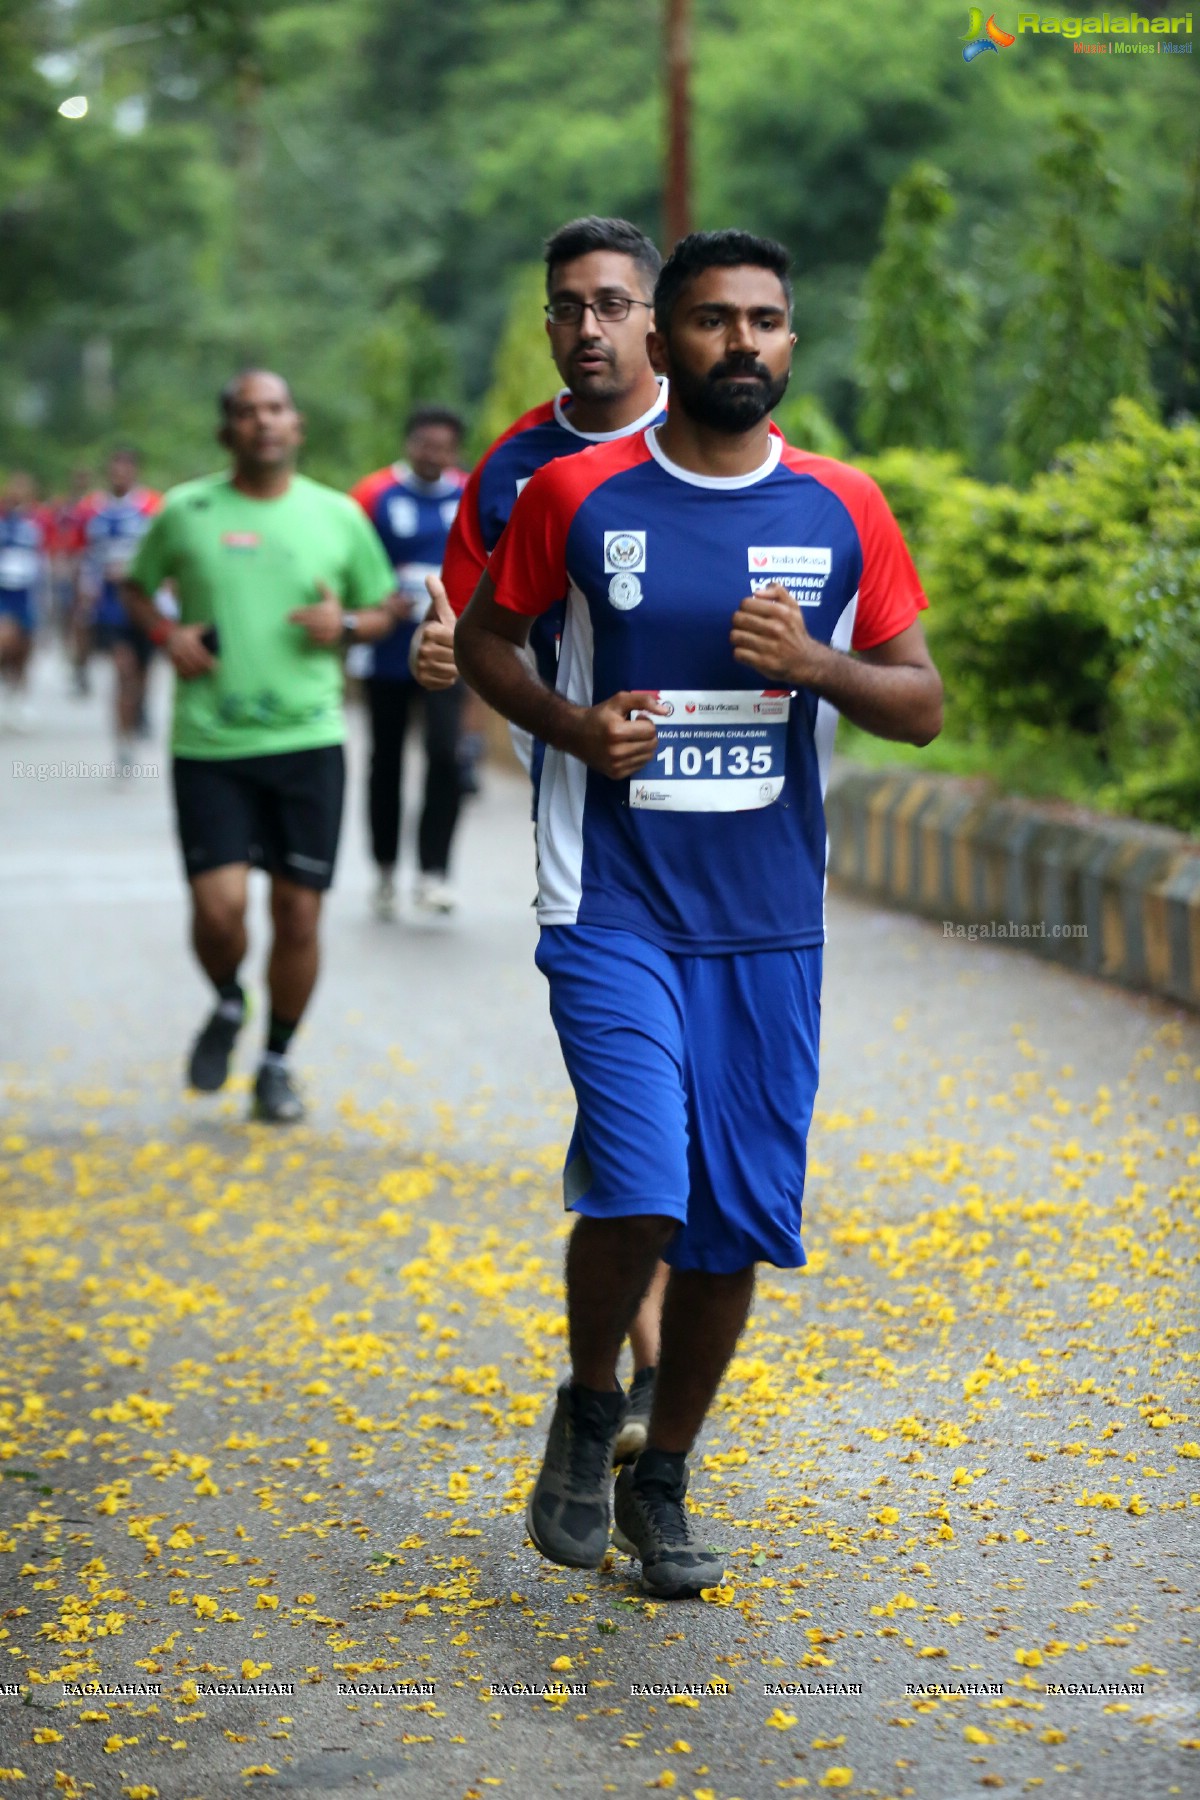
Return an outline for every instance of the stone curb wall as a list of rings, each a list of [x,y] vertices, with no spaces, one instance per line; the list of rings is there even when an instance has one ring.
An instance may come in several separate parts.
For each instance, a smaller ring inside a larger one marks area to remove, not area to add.
[[[1073,809],[996,796],[984,783],[897,769],[879,770],[838,763],[830,780],[826,803],[830,847],[829,874],[838,884],[924,916],[976,930],[980,938],[1005,942],[1092,974],[1200,1009],[1200,842],[1165,828],[1080,814]]]

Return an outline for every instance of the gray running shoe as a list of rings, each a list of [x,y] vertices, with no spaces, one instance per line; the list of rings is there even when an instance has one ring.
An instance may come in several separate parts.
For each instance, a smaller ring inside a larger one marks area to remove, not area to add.
[[[214,1092],[223,1087],[228,1075],[230,1061],[235,1043],[246,1017],[245,1005],[239,1018],[231,1018],[219,1006],[212,1014],[195,1040],[190,1053],[187,1073],[190,1086],[202,1092]]]
[[[625,1397],[619,1390],[606,1394],[565,1383],[559,1387],[542,1467],[526,1510],[527,1531],[537,1550],[551,1562],[570,1567],[598,1568],[608,1552],[611,1525],[610,1490],[613,1450],[625,1406]]]
[[[645,1447],[655,1388],[656,1368],[652,1367],[635,1372],[629,1391],[626,1409],[614,1449],[614,1463],[619,1464],[634,1461]]]
[[[255,1082],[253,1116],[256,1120],[275,1123],[291,1123],[304,1118],[305,1107],[288,1068],[281,1063],[264,1063],[259,1069]]]
[[[725,1552],[699,1547],[685,1503],[687,1472],[677,1478],[654,1451],[646,1452],[635,1467],[620,1469],[614,1491],[615,1528],[613,1537],[619,1549],[642,1562],[642,1587],[648,1594],[665,1599],[692,1597],[721,1582],[727,1567]]]

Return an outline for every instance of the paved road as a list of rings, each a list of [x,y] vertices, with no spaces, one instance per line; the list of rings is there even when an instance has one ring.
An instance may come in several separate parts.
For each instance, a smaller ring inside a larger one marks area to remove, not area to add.
[[[181,1057],[207,1001],[185,950],[185,920],[163,781],[14,776],[13,761],[46,765],[105,756],[102,703],[70,703],[45,665],[37,735],[3,742],[0,800],[4,1124],[0,1125],[0,1309],[6,1352],[0,1403],[0,1682],[0,1792],[219,1800],[246,1791],[424,1796],[676,1794],[746,1800],[805,1789],[950,1800],[992,1787],[1058,1796],[1194,1794],[1200,1762],[1195,1530],[1200,1481],[1194,1325],[1200,1159],[1197,1021],[994,947],[945,941],[929,926],[838,898],[830,906],[822,1101],[812,1143],[807,1272],[764,1276],[747,1338],[697,1459],[692,1497],[730,1552],[730,1582],[707,1603],[644,1604],[621,1557],[598,1577],[547,1568],[523,1541],[521,1512],[563,1352],[556,1164],[571,1110],[532,955],[530,843],[521,783],[495,773],[463,829],[460,914],[449,926],[374,922],[357,803],[327,924],[325,977],[298,1052],[314,1111],[305,1129],[277,1135],[245,1123],[246,1083],[203,1103],[180,1093]],[[83,1694],[86,1681],[139,1683],[161,1692]]]

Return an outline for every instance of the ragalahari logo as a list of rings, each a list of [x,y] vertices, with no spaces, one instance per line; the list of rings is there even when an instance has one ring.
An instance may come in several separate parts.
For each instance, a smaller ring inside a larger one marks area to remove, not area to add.
[[[963,60],[969,63],[985,52],[1011,47],[1016,41],[1015,36],[1005,31],[997,25],[994,13],[989,17],[985,27],[981,7],[971,7],[968,29],[964,36],[966,40],[963,51]]]

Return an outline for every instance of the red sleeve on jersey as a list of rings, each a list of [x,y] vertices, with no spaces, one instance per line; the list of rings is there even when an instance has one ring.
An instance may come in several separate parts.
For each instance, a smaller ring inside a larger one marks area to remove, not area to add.
[[[457,513],[449,532],[443,560],[442,578],[450,605],[457,617],[464,612],[487,565],[487,552],[483,542],[478,513],[478,492],[480,475],[486,456],[467,479]]]
[[[833,459],[811,455],[787,446],[783,451],[784,465],[813,477],[837,495],[851,515],[859,537],[863,558],[851,648],[862,651],[886,642],[913,624],[928,604],[914,564],[899,527],[878,485],[865,473]]]
[[[568,532],[580,506],[596,489],[613,476],[650,458],[642,433],[633,437],[595,446],[545,464],[526,485],[486,568],[494,584],[496,602],[521,615],[538,616],[566,595],[570,580],[566,562]]]
[[[540,615],[564,597],[568,586],[565,558],[567,534],[578,503],[572,504],[569,482],[563,480],[559,472],[582,460],[581,456],[547,464],[532,477],[516,502],[512,515],[486,567],[494,584],[496,603],[514,612],[531,617]]]
[[[163,503],[162,495],[155,491],[147,489],[141,489],[138,494],[137,505],[144,516],[151,517],[159,512]]]
[[[357,482],[349,491],[350,497],[358,503],[372,523],[374,523],[374,507],[380,496],[395,483],[395,472],[390,466],[376,471]]]
[[[488,563],[489,552],[480,523],[478,494],[483,470],[496,450],[507,441],[534,426],[545,423],[554,416],[554,402],[544,402],[524,413],[490,445],[469,476],[465,476],[461,503],[449,534],[443,562],[442,577],[450,605],[457,617],[464,612]]]

